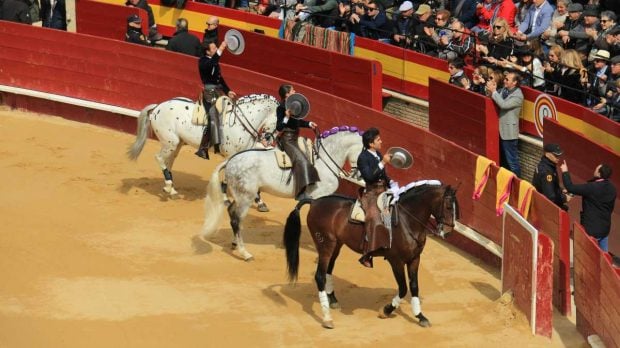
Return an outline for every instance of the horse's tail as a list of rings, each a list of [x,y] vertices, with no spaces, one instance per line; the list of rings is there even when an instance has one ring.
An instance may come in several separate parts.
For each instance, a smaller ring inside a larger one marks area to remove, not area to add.
[[[224,208],[224,196],[221,187],[221,183],[219,177],[219,173],[226,165],[229,161],[225,161],[216,167],[209,181],[207,188],[207,193],[205,199],[205,219],[202,230],[203,237],[208,237],[214,233],[218,228]]]
[[[298,203],[294,209],[289,215],[286,222],[284,232],[283,243],[286,249],[286,255],[288,275],[290,283],[297,281],[299,262],[299,244],[301,231],[300,210],[303,205],[313,202],[311,199],[303,199]]]
[[[128,148],[127,152],[127,156],[132,160],[136,160],[139,156],[145,144],[150,128],[149,115],[152,110],[158,105],[156,104],[150,104],[141,110],[140,114],[137,120],[137,133],[135,142]]]

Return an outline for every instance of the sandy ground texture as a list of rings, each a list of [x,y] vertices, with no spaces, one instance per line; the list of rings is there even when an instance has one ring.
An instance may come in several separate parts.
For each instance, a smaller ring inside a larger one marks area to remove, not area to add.
[[[213,239],[205,241],[198,237],[203,220],[203,198],[208,176],[218,160],[207,161],[195,157],[189,147],[182,150],[173,172],[180,198],[168,201],[162,193],[163,180],[153,157],[159,143],[150,140],[138,162],[127,161],[124,152],[135,136],[58,118],[0,109],[0,275],[0,347],[309,347],[372,346],[494,347],[587,346],[570,321],[556,314],[553,340],[531,336],[526,321],[500,298],[500,273],[437,239],[430,239],[422,257],[420,278],[422,309],[434,326],[422,329],[412,318],[408,296],[392,319],[378,319],[377,312],[396,294],[396,285],[387,263],[377,259],[373,270],[358,265],[358,255],[343,249],[335,270],[335,289],[343,309],[333,311],[335,330],[321,328],[317,291],[313,280],[316,256],[309,235],[303,230],[299,283],[295,286],[287,284],[284,251],[281,246],[283,223],[294,201],[265,196],[272,213],[251,211],[245,225],[245,243],[256,259],[252,262],[240,261],[230,250],[231,234],[227,216]]]

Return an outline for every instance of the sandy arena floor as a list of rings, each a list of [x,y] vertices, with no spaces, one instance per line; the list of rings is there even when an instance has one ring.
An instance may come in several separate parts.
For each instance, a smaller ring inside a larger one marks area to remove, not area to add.
[[[569,320],[556,315],[553,341],[530,335],[527,322],[499,300],[500,274],[441,241],[430,239],[422,258],[420,280],[423,311],[433,324],[431,329],[420,328],[413,320],[408,297],[392,319],[377,319],[378,309],[391,300],[397,289],[387,262],[376,260],[373,271],[358,265],[357,255],[343,249],[335,270],[335,289],[343,309],[332,311],[336,328],[328,331],[320,326],[320,310],[313,275],[315,254],[310,237],[303,231],[299,283],[294,287],[287,283],[281,237],[285,217],[294,205],[293,201],[265,196],[272,212],[265,214],[252,210],[245,224],[245,240],[256,261],[245,263],[229,252],[231,234],[227,216],[218,235],[207,243],[197,236],[203,221],[203,198],[208,176],[218,160],[206,161],[193,156],[193,149],[183,148],[173,172],[180,199],[168,200],[162,194],[163,179],[153,157],[159,145],[149,140],[137,164],[126,159],[124,152],[135,136],[56,118],[9,110],[0,107],[0,275],[0,347],[334,347],[338,346],[411,347],[519,347],[560,346],[581,347],[586,345]]]

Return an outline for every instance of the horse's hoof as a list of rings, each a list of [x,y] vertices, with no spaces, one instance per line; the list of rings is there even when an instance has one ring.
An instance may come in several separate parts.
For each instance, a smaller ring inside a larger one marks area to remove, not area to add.
[[[237,244],[233,242],[231,245],[231,250],[236,250],[237,248]]]
[[[244,260],[245,262],[249,262],[254,261],[254,257],[252,256],[247,256],[249,257],[245,257]]]
[[[382,319],[386,319],[391,318],[395,316],[394,314],[390,313],[389,314],[385,312],[384,308],[383,307],[379,310],[378,317],[378,318]]]
[[[430,327],[432,326],[429,320],[427,319],[422,319],[424,320],[420,320],[419,325],[422,327]]]
[[[416,316],[419,320],[419,325],[423,327],[431,327],[431,324],[429,320],[421,313]]]
[[[328,320],[330,321],[323,321],[322,326],[325,328],[330,329],[334,329],[334,325],[332,320]]]
[[[260,212],[269,212],[270,210],[266,205],[264,202],[262,202],[258,204],[257,209]]]
[[[334,303],[330,303],[330,305],[329,305],[331,309],[339,309],[341,308],[338,302],[332,302]]]

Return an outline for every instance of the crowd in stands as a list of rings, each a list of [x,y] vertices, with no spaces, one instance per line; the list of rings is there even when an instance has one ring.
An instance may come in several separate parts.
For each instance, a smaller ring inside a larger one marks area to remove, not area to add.
[[[475,92],[489,95],[485,84],[495,79],[501,89],[504,73],[517,72],[522,86],[528,86],[582,105],[606,117],[620,122],[620,95],[618,88],[620,81],[620,29],[617,16],[618,3],[606,0],[475,0],[305,0],[299,3],[295,0],[261,0],[258,5],[259,13],[280,18],[304,22],[399,46],[442,59],[474,67],[474,73],[470,78],[460,70],[454,71],[451,81]]]

